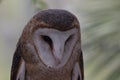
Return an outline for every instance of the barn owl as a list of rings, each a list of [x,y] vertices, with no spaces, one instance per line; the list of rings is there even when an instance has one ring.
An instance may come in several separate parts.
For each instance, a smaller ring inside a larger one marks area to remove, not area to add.
[[[83,60],[82,52],[81,48],[81,44],[80,27],[79,23],[76,17],[71,13],[65,10],[57,9],[47,9],[49,10],[44,10],[37,13],[28,23],[25,27],[19,40],[17,46],[16,50],[13,57],[13,61],[11,71],[11,80],[84,80]]]

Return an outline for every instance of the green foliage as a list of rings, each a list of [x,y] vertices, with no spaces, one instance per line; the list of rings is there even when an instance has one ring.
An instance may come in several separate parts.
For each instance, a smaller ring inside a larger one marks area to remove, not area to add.
[[[0,0],[0,4],[2,1],[3,0]]]
[[[35,5],[37,10],[47,9],[46,8],[48,7],[46,3],[42,0],[32,0]]]
[[[118,0],[112,1],[114,0],[105,0],[97,1],[99,0],[93,1],[91,0],[91,1],[87,6],[83,7],[84,12],[85,14],[85,18],[88,18],[87,22],[87,26],[84,27],[86,27],[83,32],[83,34],[82,36],[84,37],[82,41],[83,41],[83,48],[86,54],[84,55],[87,55],[85,63],[85,70],[86,80],[119,80],[120,78],[120,69],[119,71],[120,65],[120,29],[120,15],[119,17],[120,11],[120,1]],[[90,5],[91,4],[93,5]]]

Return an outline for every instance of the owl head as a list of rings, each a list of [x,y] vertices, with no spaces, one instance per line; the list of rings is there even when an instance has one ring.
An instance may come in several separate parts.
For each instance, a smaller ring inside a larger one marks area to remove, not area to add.
[[[22,43],[22,48],[24,48],[23,53],[22,55],[25,61],[29,63],[30,62],[38,63],[41,62],[45,65],[52,67],[58,67],[65,65],[68,61],[70,59],[71,55],[75,53],[74,49],[75,51],[76,46],[79,46],[80,49],[80,43],[81,45],[80,38],[80,29],[79,22],[75,16],[71,13],[65,10],[55,9],[51,9],[47,10],[44,10],[39,12],[34,16],[33,17],[28,23],[24,29],[22,35],[20,39],[20,43]]]

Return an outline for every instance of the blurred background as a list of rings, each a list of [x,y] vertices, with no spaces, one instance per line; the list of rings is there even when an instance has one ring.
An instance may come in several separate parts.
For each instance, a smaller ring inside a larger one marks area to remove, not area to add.
[[[120,0],[0,0],[0,80],[9,80],[10,78],[10,69],[11,67],[13,54],[16,48],[16,45],[24,27],[33,15],[39,11],[45,9],[55,8],[60,9],[65,9],[71,12],[77,16],[80,22],[81,27],[82,43],[82,47],[84,55],[84,62],[85,76],[85,80],[120,80]]]

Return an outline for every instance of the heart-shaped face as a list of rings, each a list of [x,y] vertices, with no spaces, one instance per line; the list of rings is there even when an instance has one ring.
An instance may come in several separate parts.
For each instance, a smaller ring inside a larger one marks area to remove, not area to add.
[[[35,45],[37,48],[38,53],[40,58],[43,62],[45,64],[48,66],[53,67],[63,66],[68,60],[70,57],[72,53],[72,51],[76,44],[75,44],[78,39],[77,34],[78,34],[78,30],[75,28],[65,31],[60,31],[55,29],[45,28],[44,29],[40,28],[34,32],[33,38]]]

